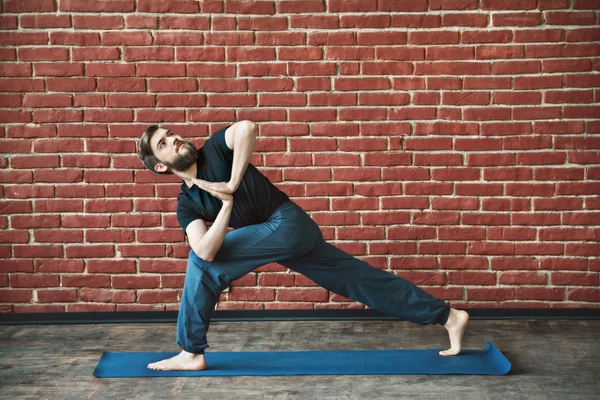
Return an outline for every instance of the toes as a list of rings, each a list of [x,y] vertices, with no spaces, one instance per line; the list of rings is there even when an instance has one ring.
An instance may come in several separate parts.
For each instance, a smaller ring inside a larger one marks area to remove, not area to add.
[[[456,355],[461,351],[455,351],[451,349],[447,350],[441,351],[438,353],[443,356],[452,356]]]

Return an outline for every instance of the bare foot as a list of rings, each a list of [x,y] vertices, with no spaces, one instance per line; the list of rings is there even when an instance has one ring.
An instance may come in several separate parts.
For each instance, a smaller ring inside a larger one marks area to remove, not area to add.
[[[156,370],[202,370],[206,369],[206,365],[203,354],[195,354],[183,351],[181,353],[171,358],[154,363],[149,364],[148,368]]]
[[[447,350],[441,351],[438,353],[443,356],[451,356],[459,354],[461,350],[462,341],[464,332],[468,324],[469,318],[469,314],[465,311],[451,308],[448,320],[444,327],[448,330],[451,344],[451,348]]]

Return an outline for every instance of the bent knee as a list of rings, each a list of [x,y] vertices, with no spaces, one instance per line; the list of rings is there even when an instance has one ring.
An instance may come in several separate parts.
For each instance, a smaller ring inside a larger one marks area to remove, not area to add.
[[[319,237],[311,232],[311,233],[298,232],[290,243],[291,250],[295,256],[301,256],[306,254],[312,251],[316,245]]]

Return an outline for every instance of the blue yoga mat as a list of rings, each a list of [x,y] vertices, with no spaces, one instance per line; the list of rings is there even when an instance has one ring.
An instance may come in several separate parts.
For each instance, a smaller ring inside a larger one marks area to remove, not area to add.
[[[160,371],[147,368],[148,364],[175,356],[180,352],[104,352],[101,357],[93,375],[100,378],[153,377],[206,376],[267,376],[290,375],[336,375],[455,374],[486,375],[504,375],[510,371],[511,365],[507,358],[488,339],[484,350],[473,350],[463,349],[458,356],[442,356],[438,354],[441,349],[409,350],[352,350],[241,352],[205,352],[206,369],[201,371]]]

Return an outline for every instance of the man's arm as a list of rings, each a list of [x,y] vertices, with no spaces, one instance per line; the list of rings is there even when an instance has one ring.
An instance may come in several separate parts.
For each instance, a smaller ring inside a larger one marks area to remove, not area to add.
[[[226,144],[231,150],[235,149],[233,158],[231,178],[229,182],[237,190],[243,175],[247,167],[252,154],[256,138],[256,124],[250,121],[241,121],[234,124],[225,131],[225,140]],[[220,211],[212,225],[197,243],[191,246],[198,256],[208,262],[212,262],[223,244],[231,214],[233,202],[224,202]]]
[[[232,184],[236,191],[239,186],[240,182],[246,170],[252,154],[256,140],[256,133],[257,127],[255,123],[248,120],[244,120],[234,124],[225,131],[225,139],[227,144],[234,152],[231,177],[229,183]]]
[[[190,244],[197,256],[209,262],[213,261],[216,255],[222,246],[227,230],[233,205],[232,201],[228,202],[224,202],[215,220],[211,226],[197,243],[192,243]]]

